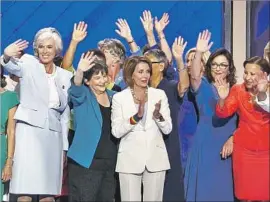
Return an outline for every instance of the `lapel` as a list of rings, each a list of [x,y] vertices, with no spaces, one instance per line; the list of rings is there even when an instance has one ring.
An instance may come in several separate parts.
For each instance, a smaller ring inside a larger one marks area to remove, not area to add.
[[[125,104],[126,102],[128,106],[127,108],[126,106],[126,109],[130,109],[131,114],[133,115],[137,113],[138,111],[136,108],[133,98],[130,88],[129,86],[126,90],[126,94],[125,98],[127,99],[123,100]]]
[[[149,86],[148,89],[148,96],[147,109],[146,118],[145,125],[145,129],[151,122],[153,117],[152,113],[152,109],[151,109],[153,105],[154,104],[152,98],[153,100],[154,93],[153,95],[152,90]]]
[[[32,73],[34,82],[35,81],[36,81],[35,84],[36,85],[39,92],[39,96],[44,102],[48,104],[49,100],[49,94],[48,81],[44,65],[42,64],[37,60],[36,61],[36,66],[34,67],[34,71]]]
[[[88,94],[90,98],[90,104],[94,112],[96,117],[100,124],[100,127],[102,127],[103,120],[102,117],[100,110],[99,104],[94,94],[90,89],[86,87],[89,92]]]
[[[56,88],[58,93],[60,104],[59,108],[57,108],[57,110],[62,112],[62,110],[63,112],[66,106],[68,101],[67,102],[67,97],[64,92],[64,88],[65,88],[67,87],[63,85],[60,80],[60,75],[61,75],[59,71],[57,70],[60,69],[56,66],[54,67],[56,68],[55,71],[56,75],[54,80],[56,85]]]

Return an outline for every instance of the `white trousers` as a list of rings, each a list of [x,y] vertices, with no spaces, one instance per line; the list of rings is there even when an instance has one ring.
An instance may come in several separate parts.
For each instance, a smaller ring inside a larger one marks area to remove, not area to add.
[[[143,173],[139,174],[121,173],[119,173],[120,186],[121,198],[122,201],[141,201],[141,185],[143,182],[143,201],[156,201],[154,202],[162,201],[163,195],[163,191],[166,171],[154,172],[150,172],[146,169]]]

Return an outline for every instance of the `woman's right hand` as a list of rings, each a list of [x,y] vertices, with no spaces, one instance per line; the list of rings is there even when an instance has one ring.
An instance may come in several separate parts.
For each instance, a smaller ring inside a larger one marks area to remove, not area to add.
[[[94,65],[94,61],[96,57],[94,56],[94,52],[88,52],[85,54],[84,52],[81,56],[81,58],[78,65],[78,70],[82,70],[80,71],[85,72],[92,68]]]
[[[204,30],[202,33],[200,32],[198,37],[196,47],[196,51],[203,53],[207,51],[209,51],[213,44],[213,42],[209,43],[209,42],[211,38],[211,32],[207,31],[209,30]]]
[[[221,77],[217,76],[215,79],[215,85],[217,89],[218,95],[219,93],[219,98],[223,100],[225,100],[229,94],[230,90],[229,85],[230,84],[225,81],[227,80]]]
[[[139,118],[142,118],[144,114],[145,102],[145,100],[144,99],[140,101],[137,115],[138,115]]]
[[[140,17],[140,19],[143,25],[144,29],[147,35],[148,34],[153,33],[153,29],[154,25],[153,23],[153,19],[151,15],[151,13],[148,9],[148,11],[146,10],[144,11],[143,12],[143,17]]]
[[[5,182],[6,182],[11,179],[12,175],[12,167],[13,166],[9,165],[6,164],[3,169],[2,171],[2,175],[1,178],[2,176],[2,181]]]
[[[10,57],[13,57],[20,56],[22,51],[28,47],[29,42],[28,42],[25,40],[20,39],[16,41],[8,46],[4,49],[4,58],[5,60],[9,60]]]

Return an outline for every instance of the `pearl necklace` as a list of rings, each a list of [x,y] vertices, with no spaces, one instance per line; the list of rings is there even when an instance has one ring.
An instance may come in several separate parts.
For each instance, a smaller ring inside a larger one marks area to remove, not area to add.
[[[131,93],[134,99],[138,101],[142,101],[141,100],[137,98],[135,94],[134,89],[131,88],[130,91],[131,89]],[[148,88],[146,88],[145,93],[146,98],[147,98],[148,92]]]

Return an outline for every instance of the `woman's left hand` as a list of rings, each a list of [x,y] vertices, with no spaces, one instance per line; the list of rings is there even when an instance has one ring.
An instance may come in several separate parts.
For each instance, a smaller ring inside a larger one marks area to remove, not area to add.
[[[235,137],[231,136],[225,143],[222,148],[222,151],[220,153],[223,159],[226,159],[227,158],[232,154],[233,150],[233,138]]]
[[[12,167],[13,166],[9,165],[6,164],[3,169],[2,172],[2,181],[5,182],[11,179],[12,175]]]
[[[155,109],[153,113],[154,120],[155,119],[159,119],[162,115],[160,113],[161,103],[161,99],[159,102],[155,104]]]
[[[256,88],[258,92],[259,93],[266,93],[268,88],[269,82],[267,78],[267,73],[265,72],[261,72],[257,75],[257,79],[256,77],[255,81],[257,85],[256,84]]]

